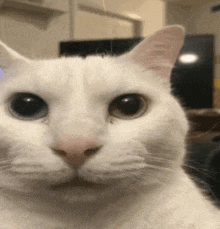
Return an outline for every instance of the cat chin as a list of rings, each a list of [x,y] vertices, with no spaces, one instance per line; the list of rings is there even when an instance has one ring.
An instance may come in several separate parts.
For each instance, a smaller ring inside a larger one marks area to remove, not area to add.
[[[82,202],[95,201],[103,199],[107,197],[108,196],[113,194],[112,191],[114,190],[113,186],[107,185],[103,185],[85,182],[86,181],[79,181],[75,179],[70,182],[63,184],[50,185],[50,192],[54,194],[52,195],[60,196],[62,199],[67,201],[76,203],[77,202]]]
[[[136,186],[129,181],[121,180],[116,180],[106,183],[100,183],[89,181],[84,178],[80,178],[75,176],[74,178],[56,180],[51,178],[49,179],[38,178],[29,176],[23,174],[15,178],[14,176],[4,176],[4,187],[1,185],[3,189],[12,191],[16,194],[17,193],[35,197],[39,197],[40,200],[45,198],[52,202],[57,201],[64,201],[69,203],[103,201],[107,199],[105,198],[116,199],[121,196],[127,195],[135,192],[131,188]]]
[[[80,203],[97,202],[104,201],[107,199],[115,199],[119,196],[124,196],[124,189],[122,189],[116,184],[101,184],[93,183],[75,178],[66,182],[59,182],[35,181],[37,180],[31,182],[30,180],[26,183],[25,187],[25,192],[29,195],[35,195],[39,197],[43,197],[43,200],[46,196],[49,201],[54,202],[58,201],[62,201],[74,204],[75,203]]]

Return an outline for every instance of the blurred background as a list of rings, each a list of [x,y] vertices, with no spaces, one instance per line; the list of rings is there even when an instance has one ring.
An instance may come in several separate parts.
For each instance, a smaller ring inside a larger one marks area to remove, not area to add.
[[[31,57],[55,57],[59,55],[59,42],[66,40],[98,39],[122,37],[133,37],[133,23],[128,20],[123,20],[104,15],[106,11],[129,18],[137,19],[143,21],[143,31],[142,35],[146,36],[159,29],[165,25],[165,3],[159,0],[0,0],[1,9],[0,10],[0,39],[24,55]]]

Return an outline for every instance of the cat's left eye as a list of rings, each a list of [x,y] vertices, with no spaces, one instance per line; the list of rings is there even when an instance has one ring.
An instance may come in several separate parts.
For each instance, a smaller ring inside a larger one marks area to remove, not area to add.
[[[139,117],[146,111],[147,107],[147,101],[141,95],[137,94],[126,94],[118,97],[112,101],[109,107],[109,114],[118,118],[123,119],[133,119]]]
[[[24,120],[34,120],[39,119],[47,115],[48,111],[48,107],[47,105],[41,98],[34,94],[28,93],[16,93],[11,99],[9,105],[9,111],[13,117]]]

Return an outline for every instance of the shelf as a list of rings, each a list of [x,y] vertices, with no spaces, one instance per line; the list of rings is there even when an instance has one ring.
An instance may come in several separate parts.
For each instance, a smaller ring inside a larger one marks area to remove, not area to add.
[[[43,13],[49,13],[53,12],[62,13],[68,12],[68,0],[64,1],[66,0],[0,0],[0,7],[6,7],[21,9],[38,12]]]

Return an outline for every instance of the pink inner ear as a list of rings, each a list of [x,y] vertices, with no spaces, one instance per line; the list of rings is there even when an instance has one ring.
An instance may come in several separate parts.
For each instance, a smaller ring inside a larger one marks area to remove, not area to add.
[[[184,29],[180,26],[169,26],[157,32],[148,38],[143,41],[132,50],[128,55],[136,62],[140,64],[146,68],[155,71],[156,74],[167,80],[170,78],[170,74],[180,50],[182,47],[184,39]]]

